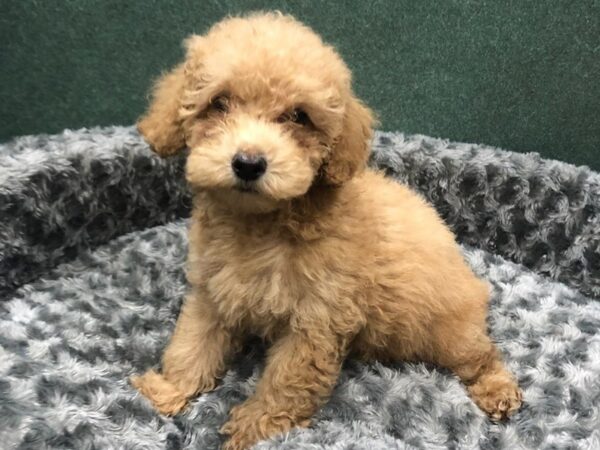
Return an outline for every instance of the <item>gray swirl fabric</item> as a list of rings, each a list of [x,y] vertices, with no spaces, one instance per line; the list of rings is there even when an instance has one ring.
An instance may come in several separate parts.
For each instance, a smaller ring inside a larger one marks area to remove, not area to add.
[[[26,136],[0,146],[0,296],[63,261],[73,258],[82,249],[98,245],[124,233],[166,223],[187,214],[190,206],[188,195],[183,182],[184,155],[167,161],[154,156],[132,127],[109,127],[111,128],[69,131],[53,136]]]
[[[174,418],[161,417],[127,383],[128,376],[158,365],[161,352],[172,330],[185,291],[186,221],[190,201],[181,176],[184,157],[161,161],[150,152],[131,127],[69,131],[57,136],[24,137],[0,146],[0,449],[217,449],[221,440],[217,432],[232,405],[251,395],[263,364],[264,350],[259,342],[250,342],[216,390],[195,400],[186,412]],[[451,373],[423,364],[380,365],[348,361],[331,399],[318,413],[312,426],[259,444],[257,449],[439,449],[600,448],[600,356],[599,247],[600,177],[587,169],[485,147],[454,143],[418,136],[377,133],[371,163],[418,190],[435,205],[465,244],[465,257],[477,273],[492,283],[494,291],[489,318],[489,329],[524,390],[525,405],[521,411],[505,424],[491,424],[469,399],[462,385]]]

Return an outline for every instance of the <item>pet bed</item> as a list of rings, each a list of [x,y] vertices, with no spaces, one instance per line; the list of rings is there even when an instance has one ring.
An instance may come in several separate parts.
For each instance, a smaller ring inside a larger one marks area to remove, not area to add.
[[[221,441],[218,431],[231,407],[252,394],[263,363],[264,349],[259,342],[250,342],[215,391],[195,399],[185,412],[173,418],[162,417],[127,382],[128,377],[158,364],[162,350],[171,334],[185,290],[186,225],[191,202],[182,177],[185,155],[164,160],[154,155],[133,128],[107,127],[19,138],[0,146],[0,447],[8,449],[217,449]],[[472,269],[491,283],[493,291],[488,323],[490,331],[524,391],[524,406],[509,422],[494,424],[472,403],[458,379],[447,371],[420,363],[385,365],[347,361],[331,399],[315,416],[312,426],[257,444],[257,449],[439,449],[600,448],[600,179],[599,175],[585,168],[544,160],[533,154],[517,154],[483,146],[460,144],[424,137],[380,132],[375,135],[371,164],[401,182],[407,183],[431,201],[456,233]]]

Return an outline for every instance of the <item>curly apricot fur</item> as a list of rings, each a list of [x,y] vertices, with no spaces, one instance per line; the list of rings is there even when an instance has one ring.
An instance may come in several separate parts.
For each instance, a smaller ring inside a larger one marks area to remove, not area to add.
[[[316,34],[290,17],[273,13],[226,19],[213,27],[206,35],[188,38],[186,61],[158,81],[151,106],[138,127],[158,154],[169,155],[186,145],[190,149],[186,175],[195,196],[189,239],[188,278],[191,288],[164,356],[162,375],[152,371],[134,379],[134,384],[163,414],[178,414],[188,399],[214,388],[243,339],[251,333],[271,342],[265,369],[253,397],[235,408],[221,431],[229,436],[225,449],[247,449],[258,441],[298,426],[307,426],[316,410],[328,399],[345,357],[349,354],[369,360],[426,360],[451,369],[463,380],[475,402],[494,419],[502,419],[518,409],[522,394],[485,330],[489,288],[467,266],[453,236],[433,208],[411,190],[366,168],[374,115],[351,92],[350,73],[334,49],[324,44]],[[269,167],[251,192],[239,191],[230,158],[240,150],[265,156]],[[311,121],[301,125],[282,121],[282,113],[301,106]],[[227,106],[211,107],[212,100],[218,96]]]

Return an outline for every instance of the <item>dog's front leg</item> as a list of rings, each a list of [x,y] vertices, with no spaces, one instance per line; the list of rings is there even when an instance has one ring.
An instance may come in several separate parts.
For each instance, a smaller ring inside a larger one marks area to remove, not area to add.
[[[223,447],[227,450],[238,450],[247,449],[260,440],[285,432],[296,426],[308,426],[311,417],[317,409],[329,396],[336,382],[345,350],[345,339],[321,329],[291,331],[276,342],[269,352],[264,373],[257,387],[256,394],[242,404],[232,409],[230,419],[221,429],[221,433],[230,437]]]
[[[233,349],[234,341],[229,332],[221,326],[210,304],[205,302],[200,292],[194,291],[188,295],[179,315],[173,336],[163,355],[162,375],[151,369],[142,376],[131,378],[132,383],[142,394],[146,396],[161,413],[168,415],[177,414],[186,404],[191,397],[214,389],[217,379],[225,369],[226,359]]]

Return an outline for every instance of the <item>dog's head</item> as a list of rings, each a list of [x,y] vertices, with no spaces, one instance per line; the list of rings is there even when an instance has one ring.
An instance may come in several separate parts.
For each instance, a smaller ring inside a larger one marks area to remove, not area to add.
[[[163,156],[171,155],[185,147],[190,149],[187,165],[187,179],[193,189],[210,192],[230,207],[256,212],[273,210],[288,200],[302,196],[315,184],[339,185],[347,181],[366,166],[374,116],[352,93],[350,72],[333,48],[324,44],[316,34],[289,16],[274,13],[227,19],[215,25],[205,36],[192,36],[186,41],[187,53],[185,61],[159,80],[154,90],[153,100],[145,116],[138,122],[138,129],[156,152]]]

